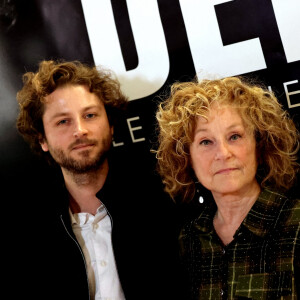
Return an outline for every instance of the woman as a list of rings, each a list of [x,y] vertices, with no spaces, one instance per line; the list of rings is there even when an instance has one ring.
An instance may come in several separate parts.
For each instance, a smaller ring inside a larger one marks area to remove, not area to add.
[[[297,157],[299,146],[299,134],[292,120],[278,102],[274,94],[259,86],[250,84],[238,77],[230,77],[219,80],[204,80],[200,82],[174,83],[171,89],[170,97],[160,104],[157,114],[159,126],[159,146],[157,151],[158,169],[165,185],[166,192],[175,200],[187,202],[196,197],[203,206],[200,215],[182,228],[179,238],[182,258],[189,278],[190,299],[296,299],[300,297],[299,284],[300,255],[299,226],[300,218],[299,199],[289,199],[285,195],[295,182],[298,168]]]

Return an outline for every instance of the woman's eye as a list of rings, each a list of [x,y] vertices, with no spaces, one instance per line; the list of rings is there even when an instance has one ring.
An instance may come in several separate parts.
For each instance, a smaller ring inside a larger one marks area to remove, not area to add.
[[[229,138],[234,141],[239,139],[241,136],[238,134],[234,134]]]
[[[206,146],[212,143],[211,142],[210,140],[202,140],[200,143],[200,145],[202,145]]]

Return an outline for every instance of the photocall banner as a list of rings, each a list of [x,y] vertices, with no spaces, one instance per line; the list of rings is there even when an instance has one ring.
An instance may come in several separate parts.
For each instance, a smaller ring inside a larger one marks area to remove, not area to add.
[[[108,68],[114,71],[121,83],[123,91],[130,99],[129,110],[121,126],[117,128],[113,147],[121,154],[125,150],[134,164],[142,164],[149,160],[154,166],[154,158],[150,151],[155,145],[156,132],[155,111],[161,98],[166,96],[172,82],[206,78],[212,79],[238,75],[248,76],[262,82],[275,92],[280,101],[289,111],[299,127],[300,91],[300,0],[107,0],[3,0],[0,9],[1,24],[0,43],[0,115],[1,163],[3,172],[11,172],[20,162],[31,161],[31,153],[15,130],[15,122],[17,111],[16,94],[22,85],[22,74],[27,71],[35,71],[39,62],[44,59],[52,59],[79,60]],[[143,177],[152,171],[145,167]]]

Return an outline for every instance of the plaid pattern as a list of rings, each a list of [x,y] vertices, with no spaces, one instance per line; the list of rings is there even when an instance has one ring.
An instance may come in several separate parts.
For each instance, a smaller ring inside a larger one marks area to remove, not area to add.
[[[199,299],[203,300],[216,299],[297,299],[299,295],[300,243],[299,239],[300,219],[300,199],[291,200],[268,189],[264,189],[237,231],[234,236],[234,240],[228,245],[224,246],[215,231],[212,222],[217,208],[213,200],[209,202],[204,208],[199,217],[186,225],[182,230],[179,237],[182,259],[190,281],[191,299]]]

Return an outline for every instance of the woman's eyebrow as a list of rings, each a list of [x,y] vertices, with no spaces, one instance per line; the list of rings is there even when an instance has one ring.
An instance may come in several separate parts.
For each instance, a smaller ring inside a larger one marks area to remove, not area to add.
[[[233,124],[232,124],[227,127],[224,128],[228,130],[234,129],[234,128],[243,126],[243,124],[239,123],[235,123]],[[195,130],[195,134],[199,132],[205,132],[213,130],[210,128],[211,129],[205,128],[199,128]]]

